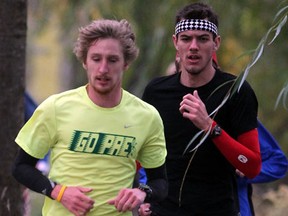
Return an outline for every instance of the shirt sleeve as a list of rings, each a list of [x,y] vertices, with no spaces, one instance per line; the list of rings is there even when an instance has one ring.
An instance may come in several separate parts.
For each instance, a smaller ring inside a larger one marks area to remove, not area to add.
[[[247,180],[250,183],[264,183],[273,181],[279,179],[283,178],[286,174],[288,166],[287,158],[284,153],[281,149],[277,142],[272,135],[264,126],[259,120],[258,122],[258,132],[260,145],[260,149],[262,161],[262,166],[259,176],[258,174],[255,178]]]
[[[40,104],[26,124],[22,127],[17,136],[15,140],[18,145],[26,152],[30,155],[36,158],[40,159],[45,157],[51,147],[54,142],[55,136],[55,120],[54,101],[52,97],[50,97],[41,104]]]
[[[153,118],[153,119],[149,125],[146,126],[150,128],[150,129],[145,143],[138,156],[138,160],[141,164],[142,167],[147,168],[155,168],[160,166],[164,164],[166,157],[167,153],[165,140],[164,133],[164,128],[162,120],[157,110],[153,107],[153,111],[154,110],[151,114],[151,118]]]

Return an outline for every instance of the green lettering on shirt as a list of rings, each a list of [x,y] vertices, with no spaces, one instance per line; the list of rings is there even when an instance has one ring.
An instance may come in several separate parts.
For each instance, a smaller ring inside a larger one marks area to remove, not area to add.
[[[69,148],[71,151],[87,153],[107,155],[124,157],[128,157],[131,155],[136,143],[136,137],[127,136],[112,134],[99,133],[82,131],[74,131],[71,144]]]

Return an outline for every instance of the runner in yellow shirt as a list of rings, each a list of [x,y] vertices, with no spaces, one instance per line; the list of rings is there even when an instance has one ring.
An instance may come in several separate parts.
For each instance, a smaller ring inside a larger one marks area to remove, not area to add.
[[[162,200],[167,194],[167,185],[165,165],[166,152],[162,121],[156,109],[123,89],[122,82],[123,73],[138,56],[138,48],[136,47],[134,34],[131,30],[130,24],[125,20],[96,20],[85,27],[81,28],[74,52],[83,65],[87,72],[88,84],[75,89],[51,96],[38,107],[30,119],[20,131],[15,142],[21,147],[14,166],[13,175],[18,181],[27,187],[46,196],[42,212],[44,216],[82,215],[93,216],[133,215],[131,211],[147,200]],[[136,159],[145,169],[148,179],[147,185],[141,185],[137,188],[131,188],[136,170]],[[45,156],[50,149],[50,157],[51,169],[48,177],[44,176],[35,167],[36,162]]]

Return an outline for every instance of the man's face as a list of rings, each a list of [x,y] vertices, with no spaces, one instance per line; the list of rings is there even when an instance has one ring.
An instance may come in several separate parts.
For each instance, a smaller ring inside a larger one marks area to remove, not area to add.
[[[93,43],[90,47],[88,51],[87,56],[86,63],[82,64],[87,71],[88,81],[90,86],[94,93],[103,95],[107,94],[112,93],[121,89],[123,71],[127,69],[124,59],[123,51],[119,41],[115,39],[110,38],[100,39]]]
[[[181,65],[181,69],[188,72],[189,74],[194,75],[199,74],[203,71],[210,67],[212,63],[211,58],[212,60],[212,54],[218,49],[220,42],[220,37],[213,38],[213,34],[207,31],[199,30],[188,30],[179,33],[177,37],[173,35],[173,41],[178,53],[180,59]]]

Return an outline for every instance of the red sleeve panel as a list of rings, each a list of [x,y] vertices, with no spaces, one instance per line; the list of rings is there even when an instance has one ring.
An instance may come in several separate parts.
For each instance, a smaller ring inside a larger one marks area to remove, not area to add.
[[[217,136],[212,139],[214,143],[220,151],[225,157],[234,167],[240,171],[248,178],[253,178],[257,176],[260,172],[261,168],[261,158],[259,142],[257,129],[251,130],[242,134],[235,140],[231,137],[222,129],[221,135]],[[215,122],[213,125],[214,126]]]
[[[136,172],[140,171],[138,170],[141,169],[142,166],[141,166],[140,162],[136,161]]]

